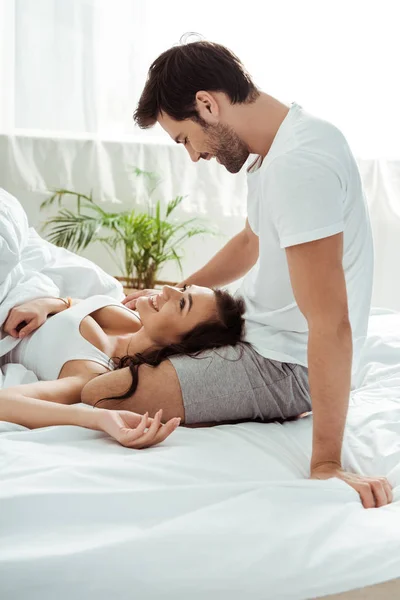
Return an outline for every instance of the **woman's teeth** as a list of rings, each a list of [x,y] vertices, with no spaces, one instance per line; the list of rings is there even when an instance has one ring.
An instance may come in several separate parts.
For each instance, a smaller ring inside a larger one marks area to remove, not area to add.
[[[158,297],[156,296],[151,296],[151,299],[150,297],[153,306],[157,312],[159,311],[156,298]]]

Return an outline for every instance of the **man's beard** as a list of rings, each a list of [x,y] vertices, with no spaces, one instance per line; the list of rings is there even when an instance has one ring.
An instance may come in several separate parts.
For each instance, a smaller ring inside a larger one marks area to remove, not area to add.
[[[210,149],[208,152],[214,155],[223,166],[231,173],[238,173],[246,161],[249,156],[249,151],[244,143],[231,128],[220,123],[216,125],[207,125],[203,128],[207,135],[207,143]]]

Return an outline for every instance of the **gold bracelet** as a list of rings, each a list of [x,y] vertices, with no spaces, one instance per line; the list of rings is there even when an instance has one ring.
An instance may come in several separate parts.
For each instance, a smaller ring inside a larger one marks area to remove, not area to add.
[[[58,298],[59,299],[65,303],[68,309],[69,308],[70,308],[72,304],[72,299],[69,297],[66,298],[68,299],[60,298],[62,297]]]

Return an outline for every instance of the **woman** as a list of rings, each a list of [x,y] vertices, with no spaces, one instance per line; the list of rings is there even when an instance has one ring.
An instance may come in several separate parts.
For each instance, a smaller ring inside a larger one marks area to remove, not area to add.
[[[105,431],[127,447],[143,448],[163,441],[179,424],[180,420],[172,416],[164,426],[161,422],[161,410],[151,420],[147,413],[141,417],[133,412],[70,406],[83,400],[90,404],[93,390],[104,377],[108,397],[126,398],[134,394],[138,381],[138,368],[140,364],[156,365],[169,356],[182,353],[193,355],[207,348],[215,348],[239,342],[244,330],[244,303],[224,291],[195,286],[181,289],[165,286],[160,293],[138,299],[136,313],[107,296],[95,296],[79,302],[57,298],[43,298],[29,302],[12,310],[4,326],[5,333],[22,338],[20,343],[2,359],[2,363],[19,363],[34,372],[41,381],[0,391],[0,419],[24,425],[31,428],[60,424],[73,424]],[[128,374],[131,381],[126,385]]]

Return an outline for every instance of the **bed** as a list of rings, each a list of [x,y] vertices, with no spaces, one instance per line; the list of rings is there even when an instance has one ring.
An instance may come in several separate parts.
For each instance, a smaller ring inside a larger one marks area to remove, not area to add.
[[[379,509],[363,510],[357,493],[340,480],[312,481],[307,479],[311,449],[312,416],[282,424],[246,423],[199,429],[180,428],[161,445],[142,451],[125,449],[102,433],[75,427],[52,427],[32,431],[14,424],[0,423],[0,600],[123,600],[133,598],[187,600],[215,599],[222,600],[270,600],[330,597],[345,600],[385,600],[400,597],[400,501],[400,313],[375,309],[371,314],[368,336],[351,399],[343,452],[344,466],[361,473],[386,475],[394,488],[394,503]],[[21,301],[46,295],[85,297],[95,293],[108,294],[119,300],[123,295],[121,285],[94,264],[43,241],[28,225],[25,213],[16,199],[0,189],[0,323],[4,322],[10,308]],[[20,365],[5,365],[0,372],[0,388],[36,380],[35,376]],[[0,357],[16,342],[0,333]]]
[[[345,600],[375,600],[400,597],[400,515],[400,313],[375,309],[371,314],[368,337],[358,375],[357,388],[352,392],[343,452],[344,466],[361,473],[386,475],[393,486],[394,503],[378,509],[363,510],[357,492],[338,479],[312,481],[307,479],[311,447],[312,416],[282,424],[247,423],[195,429],[181,428],[160,446],[141,451],[125,449],[102,433],[71,427],[54,427],[31,431],[17,425],[0,424],[1,485],[0,490],[0,596],[2,600],[76,599],[101,600],[133,598],[191,600],[214,598],[221,600],[335,598]],[[16,376],[13,368],[3,376],[5,386]]]

